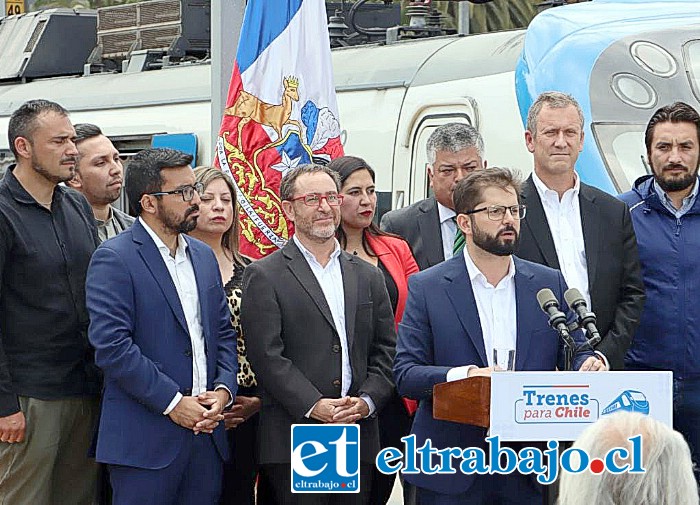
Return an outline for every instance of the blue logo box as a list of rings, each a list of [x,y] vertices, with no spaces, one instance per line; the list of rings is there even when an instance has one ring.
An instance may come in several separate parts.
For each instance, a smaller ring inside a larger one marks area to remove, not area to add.
[[[346,425],[296,424],[291,426],[291,493],[358,493],[360,489],[360,432],[358,424]]]

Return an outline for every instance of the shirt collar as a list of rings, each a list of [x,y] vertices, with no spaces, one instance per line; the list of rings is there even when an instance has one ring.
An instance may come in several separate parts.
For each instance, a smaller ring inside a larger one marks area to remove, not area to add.
[[[533,182],[542,201],[549,198],[556,197],[557,201],[559,201],[559,197],[557,192],[547,187],[543,181],[539,178],[533,169],[532,176]],[[565,192],[564,196],[571,192],[572,198],[578,198],[580,187],[580,179],[577,173],[574,170],[574,186]]]
[[[296,235],[294,235],[293,239],[295,243],[307,261],[308,262],[313,262],[320,265],[315,256],[306,248],[303,245]],[[333,252],[331,253],[329,262],[326,267],[338,259],[341,253],[341,249],[338,241],[334,237],[334,242],[335,246]]]
[[[437,202],[440,224],[444,223],[446,221],[450,220],[456,216],[456,212],[454,210],[450,209],[443,205],[439,202]]]
[[[8,167],[4,176],[8,187],[13,198],[20,203],[29,204],[35,204],[43,207],[22,185],[16,177],[13,172],[16,167],[16,164]],[[52,197],[52,202],[61,198],[63,190],[58,184],[54,189]]]
[[[673,205],[672,201],[666,192],[657,184],[655,180],[652,183],[653,187],[659,198],[663,202],[669,206],[670,204],[670,208],[674,209],[674,213],[679,211],[685,208],[689,208],[695,200],[698,194],[698,178],[696,178],[693,189],[689,195],[683,199],[681,209],[676,209]]]
[[[105,225],[109,223],[113,220],[114,216],[112,205],[108,207],[109,212],[108,217],[107,219],[103,221],[96,218],[95,219],[96,222],[100,225]],[[142,224],[146,225],[142,222]]]
[[[468,247],[464,247],[463,252],[468,273],[470,279],[473,283],[476,279],[484,285],[490,285],[485,276],[474,263],[468,251]],[[512,280],[515,274],[515,267],[512,255],[511,254],[508,272],[504,278],[498,283],[499,286],[506,282],[508,282]]]
[[[152,239],[160,252],[164,255],[171,256],[170,250],[156,233],[139,217],[138,220]],[[183,234],[178,234],[177,241],[178,239],[178,245],[176,250],[175,259],[177,260],[186,257],[186,251],[188,246],[186,240],[181,235]]]

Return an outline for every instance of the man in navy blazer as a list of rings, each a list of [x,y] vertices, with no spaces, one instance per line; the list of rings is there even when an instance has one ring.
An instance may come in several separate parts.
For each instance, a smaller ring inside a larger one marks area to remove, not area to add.
[[[104,374],[104,394],[97,441],[97,460],[109,465],[114,504],[215,504],[219,497],[223,462],[228,452],[221,412],[235,397],[237,360],[235,338],[215,256],[210,247],[184,234],[196,227],[200,198],[191,166],[192,156],[170,149],[147,149],[136,154],[130,162],[126,177],[126,193],[140,216],[131,228],[102,244],[94,254],[87,275],[87,305],[90,315],[89,339],[95,348],[96,362]]]
[[[511,256],[517,245],[521,221],[527,209],[519,203],[520,183],[515,174],[508,169],[488,168],[471,174],[456,186],[454,196],[458,227],[465,234],[466,246],[463,253],[410,278],[408,300],[399,330],[394,372],[400,394],[421,400],[412,428],[418,448],[429,438],[437,449],[449,447],[485,447],[486,430],[479,427],[432,419],[432,391],[435,384],[478,375],[489,376],[494,368],[493,349],[515,349],[515,371],[564,369],[564,350],[557,333],[548,326],[548,319],[539,306],[536,294],[543,288],[550,288],[564,308],[563,295],[567,287],[560,272]],[[405,474],[406,480],[417,486],[420,505],[484,504],[499,503],[542,504],[542,489],[533,477],[519,474],[503,475],[466,475],[458,471],[450,475]],[[587,371],[604,370],[606,365],[589,350],[575,354],[573,368]],[[573,334],[577,345],[585,345],[583,334],[579,330]]]

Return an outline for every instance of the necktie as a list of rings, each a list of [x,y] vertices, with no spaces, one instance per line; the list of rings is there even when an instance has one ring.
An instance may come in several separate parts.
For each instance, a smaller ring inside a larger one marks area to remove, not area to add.
[[[452,218],[456,228],[456,232],[454,240],[453,249],[453,256],[461,253],[464,248],[465,244],[465,238],[463,233],[457,225],[456,223],[456,219]]]

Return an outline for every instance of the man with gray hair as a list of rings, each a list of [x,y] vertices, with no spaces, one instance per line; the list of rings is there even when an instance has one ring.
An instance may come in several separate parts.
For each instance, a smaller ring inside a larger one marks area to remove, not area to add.
[[[428,162],[427,171],[434,195],[404,208],[392,211],[384,215],[381,221],[381,229],[402,236],[410,245],[419,268],[423,270],[450,258],[464,248],[464,237],[458,231],[452,193],[457,183],[475,170],[487,167],[484,157],[484,142],[479,132],[473,126],[460,123],[449,123],[439,127],[430,135],[426,146]]]
[[[395,345],[394,318],[383,275],[376,267],[342,250],[334,235],[340,222],[340,206],[342,199],[338,174],[321,165],[303,165],[289,171],[282,179],[280,193],[283,209],[288,219],[294,222],[296,235],[281,249],[245,268],[241,313],[248,348],[248,355],[262,391],[258,444],[261,472],[272,484],[276,503],[297,504],[368,504],[371,478],[375,458],[380,448],[377,419],[374,413],[380,410],[392,394],[391,366]],[[358,423],[360,433],[360,492],[349,494],[291,494],[291,425],[300,424]]]
[[[607,359],[613,371],[624,368],[624,357],[639,322],[644,302],[644,287],[641,275],[635,234],[629,210],[620,200],[596,188],[582,182],[575,170],[575,164],[583,148],[584,132],[584,118],[580,106],[572,96],[558,92],[545,92],[539,96],[529,110],[524,140],[534,159],[534,171],[522,187],[521,198],[528,207],[528,218],[523,222],[521,241],[515,254],[520,257],[561,271],[569,287],[579,289],[588,306],[597,316],[597,326],[602,339],[595,349]]]
[[[695,505],[699,503],[697,486],[694,478],[689,447],[681,435],[666,425],[650,417],[637,413],[620,412],[603,417],[584,431],[572,447],[586,451],[589,457],[604,459],[611,449],[622,447],[631,452],[632,445],[628,438],[642,435],[642,463],[645,473],[622,473],[616,474],[606,471],[600,474],[584,471],[577,474],[563,473],[561,477],[559,505],[608,505],[631,504],[676,505]],[[616,458],[616,465],[621,466],[631,464],[631,460]]]

